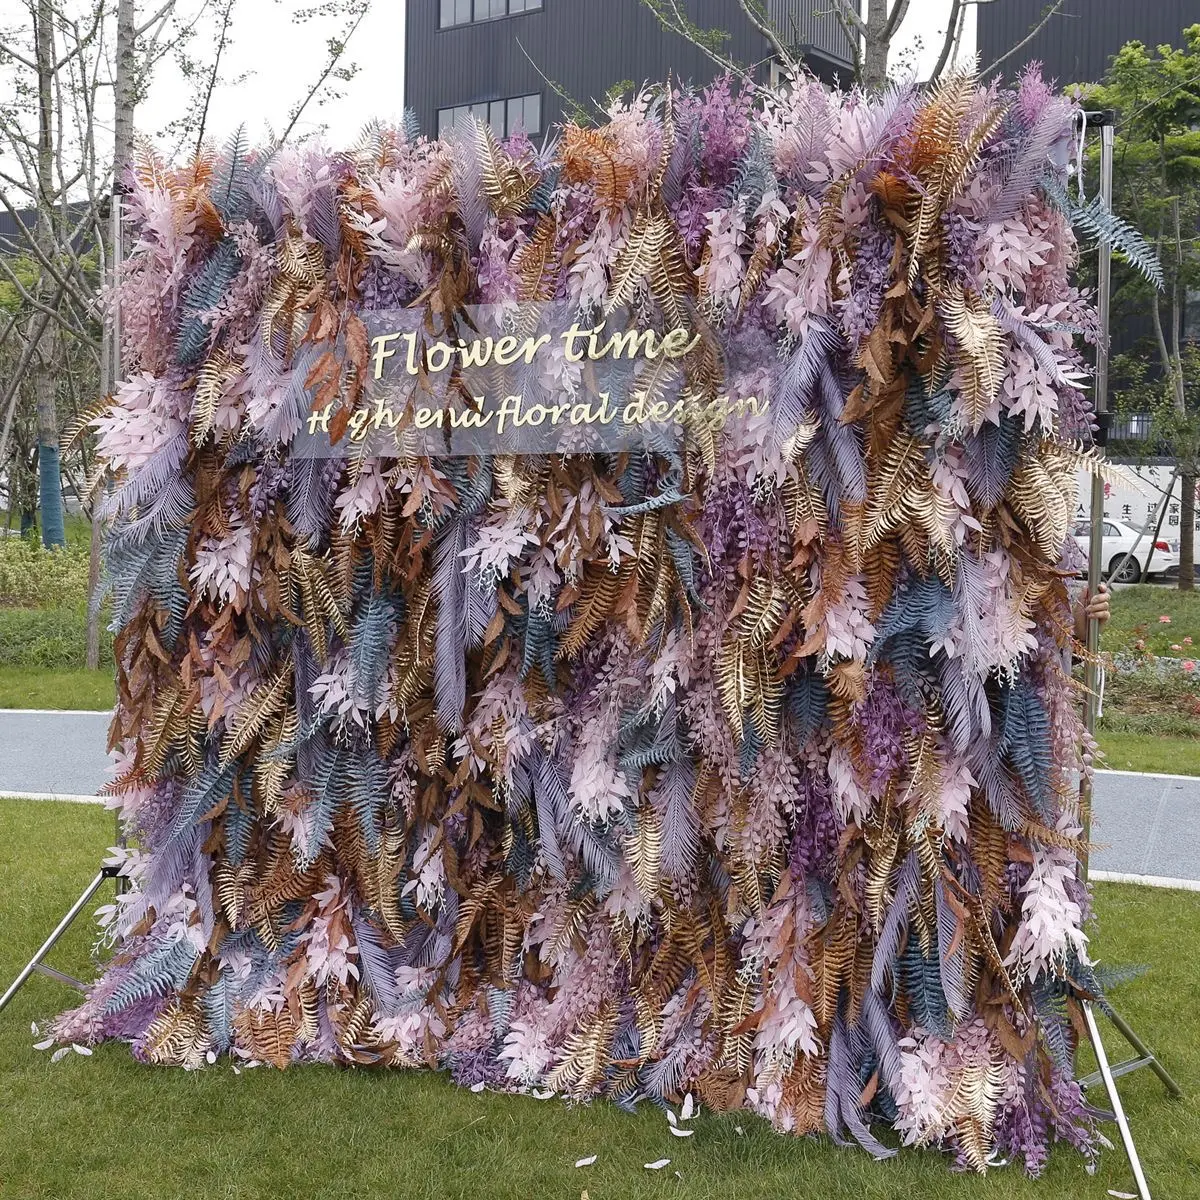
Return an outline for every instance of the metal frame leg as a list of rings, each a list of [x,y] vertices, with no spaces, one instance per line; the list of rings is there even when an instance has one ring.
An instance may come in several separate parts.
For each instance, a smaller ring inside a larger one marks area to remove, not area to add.
[[[1152,1200],[1148,1185],[1110,1066],[1091,1003],[1084,1002],[1083,1012],[1089,1035],[1096,1057],[1100,1073],[1120,1134],[1123,1146],[1132,1171],[1140,1200]]]
[[[95,877],[0,999],[0,1012],[4,1009],[33,973],[42,971],[74,986],[80,986],[77,981],[42,966],[42,961],[102,885],[106,879],[115,877],[115,868],[105,867]]]

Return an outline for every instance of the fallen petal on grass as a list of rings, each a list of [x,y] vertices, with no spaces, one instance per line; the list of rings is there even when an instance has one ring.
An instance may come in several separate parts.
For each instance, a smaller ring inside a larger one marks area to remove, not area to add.
[[[581,1168],[589,1166],[595,1163],[598,1157],[596,1153],[576,1160],[574,1164],[575,1168]]]
[[[667,1158],[663,1158],[650,1163],[645,1163],[644,1168],[648,1170],[660,1170],[671,1164],[671,1160]]]

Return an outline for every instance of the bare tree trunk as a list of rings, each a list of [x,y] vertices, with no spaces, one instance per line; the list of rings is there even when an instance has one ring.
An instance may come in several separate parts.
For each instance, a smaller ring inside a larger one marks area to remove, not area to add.
[[[54,368],[58,339],[58,330],[52,326],[46,329],[33,362],[33,384],[38,426],[38,472],[43,546],[49,547],[64,546],[65,538],[55,391],[56,385]],[[37,164],[37,238],[49,253],[54,246],[54,209],[57,190],[54,177],[55,155],[53,94],[55,70],[54,13],[53,0],[38,0],[36,14],[35,47],[39,118]],[[44,300],[50,281],[43,272],[39,286],[39,300]]]
[[[871,92],[886,86],[890,39],[887,34],[888,12],[885,0],[869,0],[863,57],[863,85]],[[903,0],[895,0],[899,6]]]
[[[122,174],[128,162],[133,140],[133,123],[137,94],[135,45],[136,39],[135,0],[118,0],[114,89],[114,152],[112,172],[113,204],[118,204]],[[88,584],[89,607],[87,620],[86,665],[90,670],[99,668],[100,640],[100,614],[95,599],[100,582],[102,538],[101,523],[93,507]],[[102,356],[101,388],[110,393],[117,387],[117,353],[106,330]],[[118,248],[115,244],[108,246],[111,283],[115,284],[120,266],[117,260]]]

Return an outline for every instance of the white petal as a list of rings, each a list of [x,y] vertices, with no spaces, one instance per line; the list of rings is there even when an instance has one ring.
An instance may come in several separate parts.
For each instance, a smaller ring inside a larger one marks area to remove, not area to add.
[[[671,1127],[673,1128],[678,1125],[678,1120],[674,1112],[668,1109],[666,1113],[667,1119]]]
[[[39,1051],[43,1051],[52,1047],[55,1043],[55,1039],[51,1037],[35,1044],[33,1048]]]
[[[553,1099],[556,1094],[553,1090],[548,1089],[544,1090],[534,1090],[532,1094],[535,1099],[542,1101]]]
[[[744,1129],[739,1125],[735,1127],[735,1133],[739,1136],[744,1136]]]
[[[589,1166],[593,1164],[597,1161],[598,1155],[594,1154],[589,1156],[576,1160],[574,1164],[575,1168],[580,1168]]]
[[[238,1066],[234,1065],[232,1069],[235,1075],[239,1075],[242,1073],[240,1068]]]
[[[683,1120],[690,1120],[694,1114],[695,1110],[693,1095],[689,1092],[686,1096],[682,1107],[681,1114]]]
[[[471,1085],[470,1091],[477,1094],[481,1093],[485,1090],[486,1084],[482,1081],[481,1081]]]
[[[659,1170],[669,1165],[671,1160],[667,1158],[663,1158],[650,1163],[644,1164],[644,1168],[648,1170]]]
[[[70,1047],[61,1047],[51,1055],[51,1062],[56,1063],[70,1053]]]
[[[76,1053],[85,1056],[92,1056],[93,1052],[91,1048],[76,1043],[72,1043],[71,1049]]]
[[[36,1037],[38,1033],[38,1027],[36,1022],[31,1022],[31,1033]]]
[[[214,1050],[209,1050],[206,1054],[206,1061],[211,1065],[215,1064],[217,1060],[217,1056]]]
[[[1108,1189],[1107,1194],[1117,1200],[1138,1200],[1135,1194],[1118,1191],[1112,1189]]]
[[[696,1130],[692,1129],[683,1129],[672,1126],[670,1129],[670,1133],[674,1136],[682,1138],[692,1136]]]

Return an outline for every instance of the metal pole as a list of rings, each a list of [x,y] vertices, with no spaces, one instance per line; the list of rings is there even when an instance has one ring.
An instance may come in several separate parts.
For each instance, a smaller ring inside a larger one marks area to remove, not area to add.
[[[1098,307],[1099,333],[1096,350],[1095,388],[1095,408],[1098,428],[1096,442],[1102,450],[1106,446],[1108,429],[1109,335],[1111,289],[1111,244],[1101,239],[1098,262]],[[1088,569],[1088,595],[1097,595],[1102,578],[1104,502],[1103,480],[1093,475],[1091,501],[1091,520]],[[1099,655],[1100,628],[1098,620],[1089,619],[1087,626],[1087,660],[1085,664],[1085,726],[1089,735],[1095,735],[1099,702]],[[1100,195],[1105,206],[1111,210],[1114,136],[1114,118],[1111,112],[1088,114],[1088,125],[1099,125],[1101,130]],[[1092,790],[1090,781],[1085,779],[1081,791],[1081,812],[1084,848],[1081,863],[1083,878],[1087,880],[1092,813]]]
[[[121,310],[117,290],[124,258],[123,233],[123,186],[118,178],[114,178],[111,206],[111,221],[110,238],[112,251],[111,274],[111,302],[109,308],[109,327],[110,349],[109,358],[110,378],[106,381],[109,395],[115,395],[122,379],[121,326]],[[127,842],[119,809],[115,812],[116,834],[116,844],[124,850]],[[119,896],[126,891],[127,881],[123,876],[117,876],[116,887]]]
[[[63,918],[30,961],[0,999],[0,1012],[4,1009],[32,974],[38,970],[42,959],[47,954],[104,882],[111,872],[106,868],[98,874]]]
[[[1114,1115],[1134,1178],[1140,1200],[1151,1200],[1151,1196],[1132,1135],[1108,1061],[1091,1004],[1084,1002],[1083,1013],[1107,1095],[1112,1103]]]

